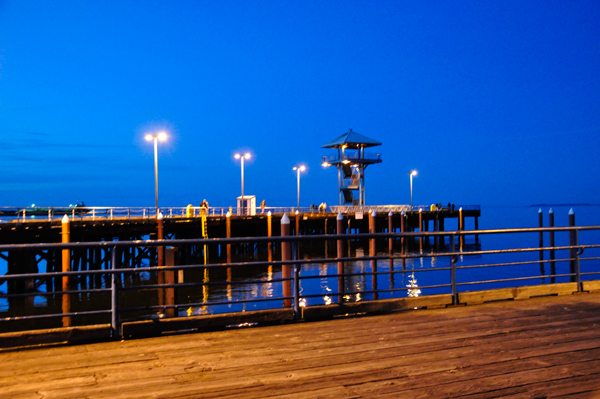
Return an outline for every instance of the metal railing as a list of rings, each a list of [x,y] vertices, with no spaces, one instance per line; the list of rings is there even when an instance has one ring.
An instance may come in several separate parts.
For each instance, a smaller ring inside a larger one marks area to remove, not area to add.
[[[364,160],[377,161],[381,161],[381,153],[363,153],[362,157],[358,154],[345,154],[341,156],[336,155],[322,156],[323,162],[333,163],[336,162],[347,160],[351,162],[363,161]]]
[[[298,320],[304,301],[313,298],[329,298],[330,303],[344,302],[346,298],[358,295],[362,297],[370,296],[375,300],[385,294],[413,296],[415,290],[450,293],[454,304],[459,303],[458,293],[476,285],[500,284],[513,286],[537,280],[552,284],[558,279],[567,279],[577,283],[577,290],[581,290],[581,281],[600,275],[599,256],[581,258],[585,249],[600,249],[599,243],[579,245],[579,233],[586,231],[600,231],[599,226],[407,233],[344,234],[336,235],[172,240],[122,241],[88,243],[0,245],[0,253],[24,251],[34,252],[91,249],[104,249],[111,264],[107,269],[42,273],[12,274],[0,277],[0,283],[28,280],[42,281],[46,279],[80,279],[93,276],[103,276],[106,282],[98,288],[57,290],[50,292],[23,292],[0,294],[0,300],[17,301],[32,297],[61,298],[83,298],[90,295],[103,295],[105,308],[91,310],[86,308],[85,299],[79,309],[65,308],[58,312],[42,313],[33,306],[8,309],[0,319],[0,331],[9,331],[8,323],[54,319],[110,318],[113,338],[120,336],[123,315],[129,314],[128,321],[146,319],[159,314],[161,318],[170,310],[180,317],[182,310],[197,307],[213,307],[269,302],[276,307],[291,307]],[[136,267],[126,263],[129,258],[125,255],[133,246],[145,248],[249,244],[279,244],[292,243],[295,247],[288,260],[282,255],[280,260]],[[151,300],[141,304],[129,305],[131,296],[142,297],[144,292],[160,292],[166,289],[199,290],[212,286],[281,286],[281,293],[264,296],[233,298],[224,295],[225,300],[207,301],[188,299],[183,295],[170,303]],[[549,247],[531,247],[485,250],[472,250],[463,242],[466,235],[565,233],[569,238],[568,245]],[[342,256],[313,259],[298,259],[298,246],[308,242],[358,242],[375,240],[384,246],[389,242],[390,248],[368,256]],[[290,275],[273,276],[238,280],[232,279],[229,270],[225,280],[194,279],[170,283],[141,276],[165,273],[195,272],[250,267],[289,268]],[[303,282],[322,278],[343,280],[354,278],[371,279],[371,289],[347,289],[341,284],[337,292],[332,290],[308,292]],[[426,239],[444,239],[449,239],[444,251],[423,253],[409,252],[403,253],[392,252],[393,242]],[[418,286],[411,283],[401,287],[382,288],[376,283],[379,277],[392,278],[400,276],[441,272],[441,280]],[[357,262],[370,263],[368,270],[333,272],[325,275],[308,273],[311,265],[347,265]],[[526,265],[569,265],[569,272],[562,272],[506,275],[506,270],[516,266],[521,272]],[[487,255],[512,255],[511,261],[460,265],[466,259],[480,259]],[[447,265],[407,269],[405,262],[432,258],[445,260]],[[491,278],[483,276],[473,279],[473,271],[503,267],[502,278]],[[513,259],[532,253],[552,253],[548,259]],[[596,261],[588,271],[582,272],[580,266],[581,261]],[[555,257],[555,252],[566,251],[565,257]],[[389,263],[390,267],[386,269],[380,266]]]
[[[70,207],[66,208],[54,207],[42,208],[20,207],[0,207],[0,223],[4,222],[51,221],[58,221],[66,215],[72,220],[109,220],[132,219],[156,219],[156,211],[154,207]],[[202,215],[223,217],[228,215],[242,216],[259,215],[267,215],[269,212],[274,215],[291,214],[298,212],[303,214],[332,213],[352,214],[358,212],[368,213],[374,210],[378,213],[397,213],[411,211],[411,207],[407,205],[340,206],[321,207],[317,205],[312,205],[308,207],[256,207],[255,209],[245,208],[245,214],[241,215],[241,208],[233,207],[212,207],[206,208],[190,206],[182,207],[160,207],[159,212],[166,218],[195,218]],[[425,211],[430,211],[430,205],[419,205],[412,208],[412,212]],[[480,210],[479,205],[462,205],[463,210]]]

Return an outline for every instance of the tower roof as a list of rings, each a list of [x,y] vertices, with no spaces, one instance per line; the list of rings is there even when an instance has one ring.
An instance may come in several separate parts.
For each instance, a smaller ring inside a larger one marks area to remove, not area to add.
[[[377,146],[382,144],[382,143],[358,133],[353,131],[352,129],[348,129],[350,130],[329,142],[320,146],[323,148],[337,148],[346,145],[347,148],[358,148],[362,146],[363,148]]]

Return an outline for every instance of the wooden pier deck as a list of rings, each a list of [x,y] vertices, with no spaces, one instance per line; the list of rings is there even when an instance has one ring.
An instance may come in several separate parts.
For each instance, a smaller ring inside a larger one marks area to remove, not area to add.
[[[528,300],[495,302],[482,305],[411,311],[378,316],[347,318],[318,322],[281,325],[71,346],[59,346],[0,351],[0,398],[7,398],[305,398],[600,398],[600,293],[584,293],[570,296],[533,298]]]

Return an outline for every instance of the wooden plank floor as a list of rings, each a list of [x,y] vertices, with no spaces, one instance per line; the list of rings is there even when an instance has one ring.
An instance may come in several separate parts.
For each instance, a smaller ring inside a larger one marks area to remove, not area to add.
[[[387,315],[192,334],[116,342],[0,351],[0,398],[319,398],[544,398],[557,397],[580,398],[600,398],[600,294],[582,294],[562,297],[551,297],[431,310],[421,310]]]

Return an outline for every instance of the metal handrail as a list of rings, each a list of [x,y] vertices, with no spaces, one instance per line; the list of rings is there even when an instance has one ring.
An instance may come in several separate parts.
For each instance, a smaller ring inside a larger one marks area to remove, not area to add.
[[[23,223],[29,221],[59,221],[66,215],[71,221],[82,220],[91,220],[156,219],[156,211],[154,207],[103,207],[99,206],[83,207],[0,207],[0,223],[13,222]],[[378,213],[389,212],[397,213],[408,212],[430,211],[430,205],[420,205],[412,207],[405,205],[339,206],[333,205],[321,210],[317,204],[306,207],[255,207],[251,215],[267,215],[270,211],[271,215],[281,215],[285,213],[292,215],[297,212],[301,214],[330,213],[350,214],[360,212],[367,213],[373,211]],[[248,216],[250,209],[246,208],[245,214],[241,215],[241,208],[233,207],[211,207],[189,206],[182,207],[160,207],[159,212],[166,218],[197,218],[203,215],[215,217],[236,216]],[[461,205],[462,210],[480,210],[480,205]]]
[[[517,282],[544,278],[569,277],[580,283],[582,275],[600,275],[600,271],[581,273],[579,266],[580,261],[599,258],[580,258],[585,249],[600,248],[598,244],[579,245],[577,236],[582,231],[600,230],[600,226],[558,227],[482,230],[470,231],[351,234],[306,236],[225,238],[201,239],[127,241],[60,244],[56,243],[0,245],[0,252],[26,250],[55,250],[89,248],[102,248],[110,250],[111,269],[61,272],[14,274],[0,277],[0,282],[23,279],[40,279],[95,275],[104,275],[110,277],[110,284],[105,288],[85,290],[74,290],[10,294],[1,294],[0,298],[16,298],[29,296],[78,294],[98,292],[110,292],[112,300],[110,309],[40,315],[26,315],[1,318],[0,322],[86,315],[110,314],[114,337],[120,334],[120,313],[146,310],[177,309],[193,306],[212,306],[237,303],[266,302],[292,300],[297,313],[300,300],[317,297],[409,291],[414,287],[352,291],[302,294],[299,289],[301,280],[320,278],[325,276],[300,275],[304,265],[330,263],[394,261],[432,257],[449,259],[449,265],[427,269],[374,271],[338,274],[327,274],[327,278],[388,275],[450,271],[450,278],[447,283],[422,286],[418,289],[450,288],[455,304],[458,300],[457,292],[459,287],[498,282]],[[298,243],[311,240],[392,239],[451,236],[451,251],[436,253],[410,253],[406,254],[308,259],[299,259],[218,264],[202,264],[146,267],[140,268],[121,268],[121,249],[133,247],[144,247],[223,244],[235,244],[257,242],[281,243],[286,242]],[[216,285],[231,284],[271,284],[293,282],[292,295],[283,295],[266,298],[255,298],[239,300],[218,301],[207,303],[178,303],[171,305],[164,304],[138,307],[124,307],[119,305],[119,292],[123,291]],[[273,278],[267,281],[261,279],[242,282],[203,281],[180,284],[149,284],[127,287],[120,283],[121,276],[142,273],[229,267],[263,266],[279,266],[287,265],[295,268],[292,277]],[[538,232],[568,232],[574,235],[574,245],[563,246],[502,249],[479,251],[468,251],[456,250],[455,243],[457,237],[474,234],[540,233]],[[462,270],[487,267],[517,266],[550,262],[575,262],[576,267],[573,272],[550,275],[519,276],[494,280],[458,281],[455,275]],[[510,262],[462,266],[457,266],[458,256],[556,251],[566,251],[575,250],[572,256],[549,260],[533,260],[522,262]]]

